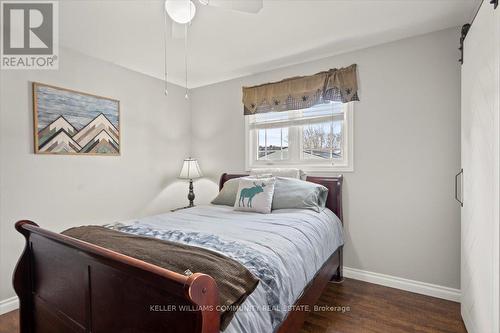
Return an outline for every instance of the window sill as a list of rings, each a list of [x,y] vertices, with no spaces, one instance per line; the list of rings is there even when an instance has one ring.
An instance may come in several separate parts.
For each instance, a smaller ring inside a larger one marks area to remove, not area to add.
[[[310,175],[317,174],[323,174],[337,173],[341,172],[343,173],[350,172],[354,172],[353,166],[345,165],[318,165],[296,164],[264,164],[266,165],[258,164],[260,165],[247,166],[246,171],[249,172],[253,169],[283,168],[296,168],[301,170]]]

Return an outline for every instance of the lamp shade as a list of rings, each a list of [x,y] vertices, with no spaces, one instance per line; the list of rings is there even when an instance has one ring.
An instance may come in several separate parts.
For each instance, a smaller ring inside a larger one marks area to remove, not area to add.
[[[193,179],[197,178],[202,177],[202,173],[199,166],[198,162],[196,159],[188,158],[184,160],[181,172],[180,173],[179,178],[184,179]]]

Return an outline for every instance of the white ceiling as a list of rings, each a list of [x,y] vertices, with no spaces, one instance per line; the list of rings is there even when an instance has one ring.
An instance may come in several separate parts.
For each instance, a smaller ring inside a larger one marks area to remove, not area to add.
[[[461,25],[470,21],[479,0],[287,0],[264,0],[264,8],[257,14],[251,14],[213,7],[201,6],[197,3],[197,12],[190,29],[188,41],[189,55],[189,88],[197,87],[275,68],[302,62],[390,41]],[[164,74],[164,41],[163,1],[133,0],[113,1],[109,0],[91,1],[87,0],[73,1],[60,1],[60,36],[62,45],[103,60],[152,76],[163,79]],[[184,40],[169,38],[168,46],[169,81],[184,86]]]

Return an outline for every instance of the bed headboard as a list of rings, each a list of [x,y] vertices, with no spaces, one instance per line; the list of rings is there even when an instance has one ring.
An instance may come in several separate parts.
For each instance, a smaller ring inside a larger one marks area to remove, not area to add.
[[[326,205],[327,209],[328,208],[337,215],[343,223],[342,198],[342,191],[343,175],[333,177],[321,177],[307,176],[306,180],[310,182],[316,183],[324,186],[329,189]],[[229,180],[234,178],[238,178],[248,176],[248,174],[233,174],[223,173],[220,178],[219,187],[219,191],[221,190],[225,182]]]

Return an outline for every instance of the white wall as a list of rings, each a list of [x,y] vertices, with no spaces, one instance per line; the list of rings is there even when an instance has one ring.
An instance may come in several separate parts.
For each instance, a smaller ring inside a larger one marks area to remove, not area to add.
[[[460,166],[460,103],[460,67],[458,61],[458,29],[449,29],[299,65],[293,66],[192,90],[191,105],[193,134],[192,143],[193,156],[198,158],[204,172],[210,179],[197,182],[195,186],[201,202],[208,202],[217,192],[216,182],[223,171],[244,171],[244,120],[241,99],[241,87],[273,81],[297,75],[305,75],[332,68],[358,63],[361,101],[354,106],[354,172],[345,174],[344,203],[344,214],[346,230],[345,266],[459,289],[460,251],[460,210],[454,199],[454,176]]]
[[[164,89],[161,81],[83,55],[72,51],[63,49],[60,55],[60,69],[56,71],[0,71],[0,301],[15,295],[10,283],[13,270],[24,244],[22,236],[14,231],[14,222],[20,219],[30,219],[53,231],[60,231],[69,227],[88,223],[97,224],[147,215],[166,211],[170,208],[186,204],[187,187],[186,183],[175,181],[183,160],[189,152],[190,124],[189,106],[180,87],[171,86],[168,99],[163,93]],[[106,157],[37,155],[33,154],[33,134],[31,80],[119,99],[121,103],[121,157]]]

